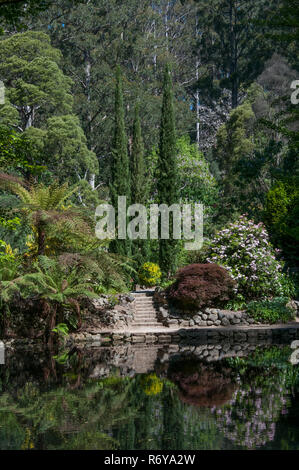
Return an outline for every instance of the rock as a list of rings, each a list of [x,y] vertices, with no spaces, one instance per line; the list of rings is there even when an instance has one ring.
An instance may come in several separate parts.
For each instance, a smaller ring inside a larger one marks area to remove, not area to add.
[[[242,342],[247,340],[247,334],[242,332],[239,332],[235,334],[234,337],[235,340],[238,341]]]
[[[219,316],[218,315],[218,309],[212,308],[206,308],[205,310],[205,314],[206,313],[210,315],[211,314]]]
[[[167,318],[169,316],[169,312],[163,307],[161,307],[160,306],[159,311],[163,319],[164,317],[164,319]]]
[[[219,352],[218,350],[214,348],[211,352],[212,353],[210,353],[214,360],[217,360],[219,357]]]
[[[212,314],[209,314],[208,319],[213,322],[217,321],[218,317],[218,314],[214,313],[210,313]]]
[[[224,317],[223,317],[221,321],[221,324],[224,326],[229,326],[230,324],[230,322],[228,318]]]
[[[297,302],[292,300],[290,301],[286,304],[286,308],[287,307],[293,311],[295,313],[297,313],[298,309]]]
[[[208,336],[211,337],[217,337],[219,336],[219,332],[217,330],[215,331],[211,330],[209,331],[208,332]]]
[[[158,341],[158,338],[154,335],[146,335],[146,343],[154,343]]]
[[[231,324],[239,324],[240,323],[240,319],[235,317],[236,318],[232,318],[231,322],[233,323]]]
[[[138,336],[133,335],[131,338],[131,341],[134,343],[140,343],[145,342],[145,338],[146,340],[145,336],[142,335]]]
[[[208,319],[207,324],[208,326],[212,326],[213,325],[213,321],[209,320]]]
[[[208,315],[204,313],[201,315],[201,316],[203,320],[207,320],[208,319]]]
[[[258,330],[249,330],[247,333],[248,337],[257,337],[258,335]]]
[[[160,361],[161,363],[166,362],[169,360],[169,353],[168,355],[165,351],[160,358]]]
[[[189,321],[189,326],[192,327],[195,325],[195,322],[192,320]]]
[[[228,352],[229,351],[231,346],[230,343],[226,342],[224,344],[223,342],[222,348],[224,352]]]
[[[0,364],[4,364],[5,362],[5,346],[3,342],[1,340],[0,343]]]
[[[222,325],[221,324],[221,320],[216,320],[215,324],[218,326]]]
[[[119,341],[123,339],[123,335],[121,335],[113,334],[113,341]]]
[[[158,338],[158,342],[161,343],[167,343],[169,342],[170,344],[171,340],[171,336],[169,335],[159,335]]]
[[[172,337],[171,337],[173,342],[179,342],[181,340],[181,336],[176,334],[177,335],[172,335]]]

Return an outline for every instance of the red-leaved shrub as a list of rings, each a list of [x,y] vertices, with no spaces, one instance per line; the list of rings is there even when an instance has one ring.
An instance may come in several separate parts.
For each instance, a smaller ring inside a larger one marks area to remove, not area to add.
[[[168,297],[174,304],[185,310],[195,310],[210,306],[222,306],[224,302],[230,299],[233,295],[233,289],[235,286],[235,282],[226,270],[216,264],[191,264],[180,269],[176,275],[176,282],[170,286],[167,291]]]

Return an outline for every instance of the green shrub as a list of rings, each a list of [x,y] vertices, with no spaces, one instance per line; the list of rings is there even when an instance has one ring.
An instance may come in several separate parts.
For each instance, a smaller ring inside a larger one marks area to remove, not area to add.
[[[285,323],[290,321],[294,318],[294,314],[291,308],[287,307],[288,298],[283,297],[278,297],[271,300],[258,301],[254,301],[250,302],[247,306],[247,311],[250,316],[255,320],[262,323],[266,323],[270,324],[277,323]]]
[[[277,246],[282,249],[284,256],[292,266],[297,266],[299,259],[299,186],[298,187],[299,180],[297,175],[278,182],[271,188],[267,194],[265,203],[264,218],[267,227],[269,231],[272,242]]]

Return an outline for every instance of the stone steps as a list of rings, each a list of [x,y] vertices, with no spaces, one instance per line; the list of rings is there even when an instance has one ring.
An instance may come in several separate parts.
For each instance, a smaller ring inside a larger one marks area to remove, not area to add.
[[[133,294],[135,298],[135,312],[133,326],[140,327],[161,327],[162,325],[157,319],[156,311],[155,306],[153,300],[153,292],[149,291],[139,292]]]

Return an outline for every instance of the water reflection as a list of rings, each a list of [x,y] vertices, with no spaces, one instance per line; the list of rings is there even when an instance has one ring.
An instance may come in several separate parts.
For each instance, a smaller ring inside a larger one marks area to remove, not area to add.
[[[150,449],[173,450],[255,448],[286,448],[299,449],[298,365],[292,365],[288,360],[292,352],[288,345],[242,344],[225,344],[176,345],[127,345],[55,352],[32,349],[7,351],[5,365],[0,367],[0,449]]]

